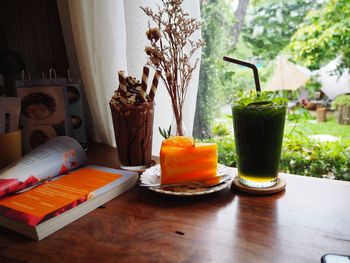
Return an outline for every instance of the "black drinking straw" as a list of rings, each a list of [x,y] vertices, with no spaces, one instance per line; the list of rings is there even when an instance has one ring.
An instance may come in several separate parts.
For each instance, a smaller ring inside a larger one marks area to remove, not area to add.
[[[257,67],[253,64],[243,61],[228,57],[224,56],[223,59],[223,60],[228,62],[238,64],[247,67],[251,68],[253,70],[255,83],[256,90],[257,92],[261,92],[260,83],[259,78],[258,71]]]

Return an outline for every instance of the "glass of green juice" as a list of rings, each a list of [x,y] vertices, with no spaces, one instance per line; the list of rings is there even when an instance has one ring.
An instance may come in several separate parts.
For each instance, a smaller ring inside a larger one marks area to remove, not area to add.
[[[237,160],[238,175],[242,184],[250,187],[259,188],[264,188],[274,186],[277,182],[283,137],[286,111],[287,100],[283,98],[266,99],[264,96],[256,95],[255,98],[243,98],[232,106],[235,141]]]

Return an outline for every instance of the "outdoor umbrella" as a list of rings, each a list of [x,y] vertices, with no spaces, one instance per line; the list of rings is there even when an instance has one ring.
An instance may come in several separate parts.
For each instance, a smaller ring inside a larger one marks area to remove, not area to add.
[[[306,68],[296,65],[288,60],[285,56],[282,55],[277,57],[276,62],[276,67],[270,79],[263,90],[277,91],[275,90],[295,90],[299,88],[305,84],[308,80],[310,78],[311,72]]]
[[[341,76],[335,72],[340,59],[335,59],[323,67],[319,70],[315,72],[316,79],[320,82],[321,86],[321,90],[328,98],[332,100],[339,95],[343,94],[350,93],[350,75],[348,70],[345,70]]]

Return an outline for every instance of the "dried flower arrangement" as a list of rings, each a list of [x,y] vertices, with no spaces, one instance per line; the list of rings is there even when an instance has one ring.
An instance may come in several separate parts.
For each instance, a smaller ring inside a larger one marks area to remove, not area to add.
[[[199,59],[194,60],[193,55],[199,48],[203,46],[203,42],[201,39],[195,40],[191,40],[191,35],[195,32],[200,29],[201,23],[194,18],[190,18],[188,14],[182,8],[182,4],[183,0],[161,0],[162,6],[158,6],[157,13],[148,7],[141,7],[145,14],[152,19],[156,26],[152,28],[149,22],[146,34],[150,42],[150,46],[145,47],[145,51],[148,57],[147,64],[151,66],[156,70],[161,71],[161,77],[166,87],[171,99],[176,122],[176,135],[183,135],[183,130],[182,123],[183,115],[182,111],[190,80],[193,72],[198,65]]]

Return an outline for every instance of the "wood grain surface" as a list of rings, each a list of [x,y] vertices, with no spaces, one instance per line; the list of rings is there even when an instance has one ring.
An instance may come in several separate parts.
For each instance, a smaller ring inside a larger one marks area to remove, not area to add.
[[[25,62],[26,69],[30,72],[32,79],[38,78],[42,78],[42,71],[45,71],[47,78],[49,68],[55,68],[58,77],[63,77],[67,76],[68,62],[56,1],[54,0],[31,0],[27,1],[19,0],[0,0],[0,26],[1,30],[0,39],[0,48],[8,48],[16,52],[22,56]],[[21,80],[21,71],[15,77]]]
[[[136,187],[106,204],[104,208],[99,208],[39,242],[32,240],[0,227],[0,262],[182,262],[319,262],[322,255],[328,253],[350,254],[350,183],[291,175],[284,175],[287,182],[286,190],[275,195],[258,197],[236,192],[230,189],[204,196],[190,197],[168,196],[152,192],[144,188]],[[114,167],[118,165],[114,148],[98,144],[90,145],[89,162]]]

